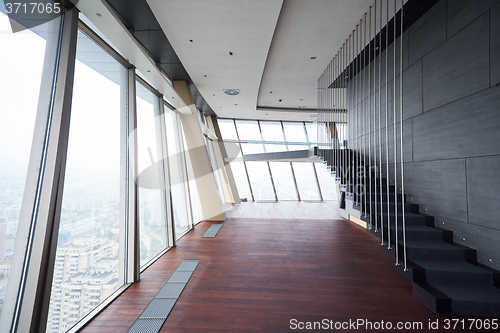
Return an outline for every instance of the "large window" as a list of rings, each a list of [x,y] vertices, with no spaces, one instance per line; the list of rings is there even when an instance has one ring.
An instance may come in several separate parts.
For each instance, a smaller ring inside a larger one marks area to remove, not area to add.
[[[257,201],[284,200],[337,200],[335,180],[330,177],[325,169],[315,170],[313,161],[296,162],[292,159],[287,161],[286,155],[279,155],[280,161],[273,160],[274,155],[253,156],[252,161],[244,158],[248,155],[310,149],[317,145],[318,124],[310,122],[294,122],[274,121],[218,119],[223,139],[232,142],[236,141],[241,147],[244,163],[235,161],[231,162],[231,166],[240,197],[250,199]],[[236,128],[239,139],[235,138],[236,134]],[[322,187],[317,187],[320,182]]]
[[[238,138],[235,127],[234,121],[230,119],[221,119],[219,120],[218,121],[219,129],[224,140],[237,140]]]
[[[261,132],[260,134],[259,126],[257,121],[237,120],[236,123],[238,134],[240,140],[249,140],[262,141]]]
[[[198,189],[190,156],[187,146],[184,133],[181,126],[182,143],[184,151],[184,155],[186,160],[186,165],[188,178],[189,190],[191,206],[192,213],[193,223],[196,224],[204,220],[204,216],[203,211]]]
[[[159,115],[159,98],[142,84],[137,81],[137,126],[139,186],[139,209],[140,243],[140,260],[142,266],[168,247],[168,236],[165,187],[165,173],[162,149],[162,142],[161,123]]]
[[[323,200],[337,200],[337,186],[335,182],[335,178],[323,163],[319,162],[314,163],[314,164],[319,182]]]
[[[13,261],[15,244],[19,232],[25,232],[30,222],[26,218],[21,222],[21,214],[24,192],[30,192],[31,188],[25,191],[26,181],[34,132],[35,120],[42,126],[46,126],[47,119],[46,115],[49,107],[52,88],[52,78],[54,73],[59,35],[60,19],[56,19],[31,29],[16,33],[12,33],[9,19],[4,13],[0,11],[0,43],[1,47],[0,56],[0,314],[2,313],[7,285],[14,265],[20,266],[24,263],[20,260]],[[36,141],[35,146],[41,147],[43,142]],[[0,8],[4,11],[4,3],[0,2]],[[23,230],[19,230],[20,222],[24,226]],[[18,258],[23,257],[22,253],[17,253]],[[33,203],[27,202],[28,206]]]
[[[192,224],[189,212],[189,197],[187,191],[187,179],[184,166],[184,153],[181,148],[181,139],[179,129],[178,114],[164,106],[166,131],[168,147],[168,156],[170,176],[170,190],[171,194],[174,223],[176,237],[179,237],[189,230]]]
[[[252,196],[249,185],[248,181],[247,172],[246,173],[244,162],[236,161],[230,162],[230,164],[239,195],[242,200],[247,200],[252,201]]]
[[[295,174],[298,188],[300,194],[301,200],[311,200],[315,201],[317,200],[321,200],[321,198],[318,186],[317,179],[313,164],[309,162],[292,162],[292,166]]]
[[[139,71],[115,50],[111,41],[106,44],[99,36],[107,40],[87,18],[80,16],[87,24],[78,21],[78,9],[61,8],[62,16],[32,28],[12,33],[10,23],[19,24],[6,16],[4,3],[0,2],[0,143],[0,262],[0,310],[2,330],[15,326],[19,332],[34,326],[42,332],[59,333],[78,329],[94,314],[129,284],[138,280],[140,270],[174,244],[173,233],[174,227],[178,236],[193,228],[193,211],[197,222],[203,218],[200,200],[194,179],[188,187],[188,173],[193,174],[192,162],[184,154],[185,144],[177,113],[167,110],[163,119],[163,104],[158,92],[135,74]],[[50,298],[46,295],[35,291],[50,290]],[[136,239],[140,256],[136,258]],[[172,153],[167,164],[167,152]]]
[[[121,96],[127,95],[120,90],[126,88],[126,82],[127,70],[101,49],[83,33],[79,32],[78,39],[70,129],[63,199],[47,329],[48,332],[65,332],[124,283],[123,273],[119,268],[124,258],[120,258],[120,228],[124,227],[120,221],[120,120],[125,103]],[[106,68],[106,72],[99,69]]]
[[[269,168],[267,162],[262,162],[246,162],[248,174],[252,188],[255,201],[275,201],[276,199],[274,193],[273,187],[270,176]]]
[[[269,162],[275,187],[277,194],[278,200],[298,200],[297,191],[295,185],[295,181],[292,172],[291,166],[289,162]]]

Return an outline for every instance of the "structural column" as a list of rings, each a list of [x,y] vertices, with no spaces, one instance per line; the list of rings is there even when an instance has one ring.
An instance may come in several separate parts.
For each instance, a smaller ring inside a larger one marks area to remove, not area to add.
[[[203,211],[204,220],[211,221],[224,221],[226,217],[220,197],[217,191],[213,174],[201,129],[194,105],[193,98],[188,84],[184,81],[174,81],[173,84],[176,91],[186,104],[191,110],[192,114],[181,114],[181,121],[184,132],[196,182]]]
[[[212,130],[218,139],[216,144],[214,144],[214,149],[216,153],[220,152],[220,162],[218,158],[218,163],[221,163],[220,167],[224,166],[223,172],[225,184],[228,188],[232,198],[232,202],[236,204],[241,202],[232,171],[230,164],[227,160],[229,157],[224,143],[222,137],[217,121],[215,117],[208,117],[211,119],[208,121],[209,129]]]

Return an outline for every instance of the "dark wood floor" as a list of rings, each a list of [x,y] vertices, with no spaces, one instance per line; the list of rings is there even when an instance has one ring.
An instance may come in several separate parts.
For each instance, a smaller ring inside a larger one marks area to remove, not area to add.
[[[320,321],[326,319],[342,322],[359,319],[367,319],[373,322],[390,321],[394,323],[420,321],[426,328],[429,321],[439,319],[442,327],[445,317],[435,315],[411,295],[411,282],[394,270],[392,258],[379,249],[379,240],[360,227],[340,217],[334,220],[262,219],[228,219],[223,225],[215,239],[201,237],[211,223],[203,222],[179,241],[177,247],[168,252],[142,274],[141,281],[133,285],[84,328],[83,332],[126,332],[164,284],[183,259],[202,259],[163,327],[161,332],[291,332],[289,320],[308,321]]]

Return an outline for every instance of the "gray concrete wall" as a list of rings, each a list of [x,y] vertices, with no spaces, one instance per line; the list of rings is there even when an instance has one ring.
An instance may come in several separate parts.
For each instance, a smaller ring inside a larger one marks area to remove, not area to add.
[[[420,204],[421,212],[435,217],[436,225],[454,231],[455,242],[477,249],[479,262],[500,270],[500,87],[495,87],[500,81],[500,0],[441,0],[406,31],[403,37],[403,110],[405,186],[408,200]],[[382,93],[381,110],[381,139],[385,141],[385,56],[389,60],[388,77],[388,135],[392,139],[393,132],[393,49],[391,45],[371,65],[371,75],[378,74],[378,61],[383,60],[381,88],[376,81],[371,90],[371,104],[375,95],[376,110],[369,115],[372,125],[375,117],[376,126],[371,126],[371,140],[376,139],[378,152],[378,98],[379,88]],[[395,163],[392,142],[389,146],[389,162]],[[394,165],[390,164],[390,178],[394,177]],[[384,172],[386,158],[383,150],[382,159]],[[399,87],[396,91],[396,103],[399,103]],[[399,141],[399,113],[396,118]],[[398,146],[397,163],[401,159]]]

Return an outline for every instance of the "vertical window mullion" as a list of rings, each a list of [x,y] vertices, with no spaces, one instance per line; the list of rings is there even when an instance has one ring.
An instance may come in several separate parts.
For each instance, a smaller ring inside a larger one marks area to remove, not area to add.
[[[171,178],[166,130],[164,106],[163,98],[160,94],[158,97],[158,108],[156,117],[158,121],[157,125],[157,145],[163,172],[160,181],[160,186],[163,190],[165,199],[164,203],[164,211],[166,219],[166,228],[168,243],[169,247],[176,245],[175,226],[173,216],[173,207],[171,193]]]
[[[138,176],[138,161],[137,112],[136,89],[136,79],[135,68],[128,69],[127,99],[128,107],[126,135],[127,157],[127,177],[126,181],[127,187],[127,216],[126,239],[124,249],[126,249],[125,256],[127,271],[126,275],[127,283],[139,282],[140,278],[140,241],[139,218],[138,187],[136,180]]]

